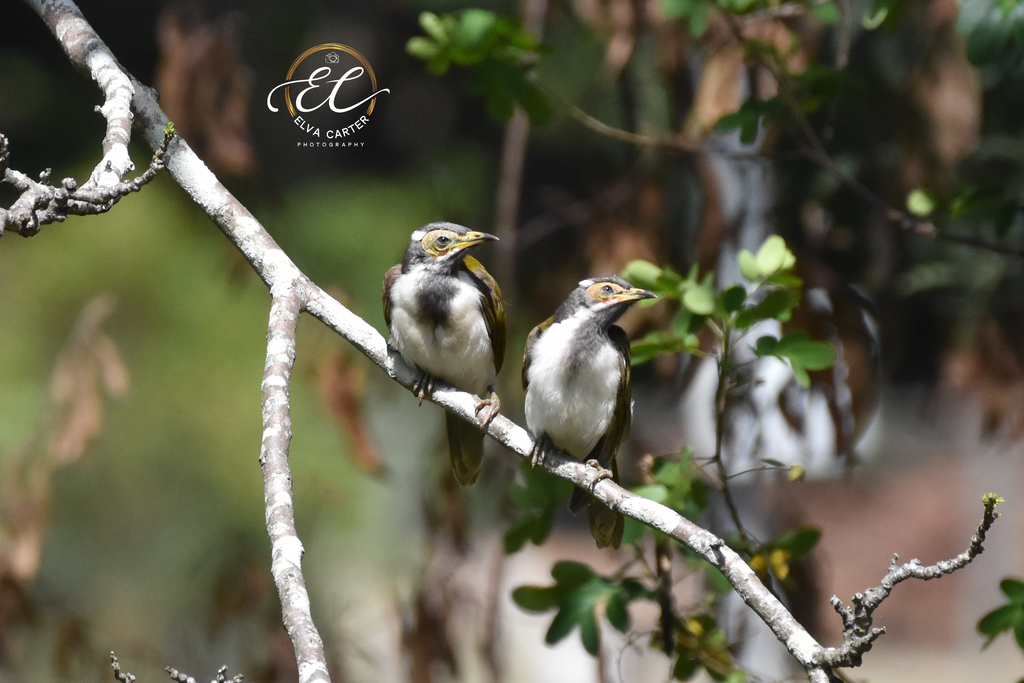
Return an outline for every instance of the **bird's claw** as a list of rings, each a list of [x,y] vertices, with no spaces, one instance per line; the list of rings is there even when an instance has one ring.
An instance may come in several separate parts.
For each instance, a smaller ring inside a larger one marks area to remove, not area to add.
[[[500,409],[500,398],[492,391],[489,397],[485,399],[481,399],[478,403],[475,410],[478,417],[482,420],[481,427],[481,431],[486,431],[491,423],[499,413]],[[484,416],[480,415],[483,410]]]
[[[547,439],[546,435],[542,435],[536,439],[529,453],[531,467],[535,468],[539,466],[543,466],[547,456]]]
[[[412,386],[412,391],[419,400],[419,405],[422,405],[422,401],[428,396],[432,395],[434,388],[434,377],[430,373],[420,370]]]
[[[611,470],[604,468],[598,460],[594,459],[589,459],[584,463],[589,467],[593,468],[597,471],[589,486],[590,493],[593,494],[596,486],[600,481],[613,478],[613,473]]]

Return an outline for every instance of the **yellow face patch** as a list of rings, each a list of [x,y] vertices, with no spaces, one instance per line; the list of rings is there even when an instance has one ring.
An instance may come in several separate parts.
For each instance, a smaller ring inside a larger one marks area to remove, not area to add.
[[[624,292],[631,291],[613,282],[605,281],[599,281],[589,286],[586,291],[587,296],[597,301],[603,301],[611,299]]]
[[[445,229],[437,229],[429,232],[422,238],[421,243],[424,250],[429,254],[433,256],[441,256],[451,251],[463,242],[462,237],[453,231]]]

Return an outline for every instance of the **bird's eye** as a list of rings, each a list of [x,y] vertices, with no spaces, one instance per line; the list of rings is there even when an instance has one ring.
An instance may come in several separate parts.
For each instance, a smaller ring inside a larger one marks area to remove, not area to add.
[[[601,289],[602,294],[609,296],[613,294],[614,292],[613,288],[611,286],[606,284]]]
[[[442,235],[437,237],[435,241],[436,246],[443,248],[449,246],[453,240],[448,236]]]

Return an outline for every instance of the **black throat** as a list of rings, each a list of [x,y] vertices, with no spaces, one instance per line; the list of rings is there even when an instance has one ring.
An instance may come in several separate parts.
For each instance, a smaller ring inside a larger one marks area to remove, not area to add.
[[[440,275],[430,274],[422,283],[417,292],[417,304],[420,314],[435,327],[447,325],[451,317],[451,304],[456,294],[457,278],[450,275]]]
[[[583,322],[579,327],[575,336],[572,341],[568,358],[570,374],[574,376],[583,370],[591,366],[601,347],[610,343],[608,332],[610,325],[606,320],[598,316],[592,316]]]

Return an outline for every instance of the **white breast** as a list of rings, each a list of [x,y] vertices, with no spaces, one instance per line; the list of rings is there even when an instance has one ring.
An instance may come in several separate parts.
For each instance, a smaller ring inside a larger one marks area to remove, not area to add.
[[[417,310],[417,292],[424,284],[426,270],[414,269],[396,279],[390,294],[392,308],[390,330],[393,344],[406,361],[433,375],[465,390],[484,396],[495,380],[493,351],[485,321],[481,313],[482,295],[465,273],[460,273],[456,294],[451,303],[450,324],[437,326],[419,316]]]
[[[573,372],[570,367],[569,352],[582,320],[574,317],[550,326],[535,343],[531,350],[531,362],[528,372],[528,387],[525,409],[527,425],[535,437],[546,432],[555,445],[579,459],[587,456],[608,428],[613,415],[621,373],[619,353],[608,339]]]

